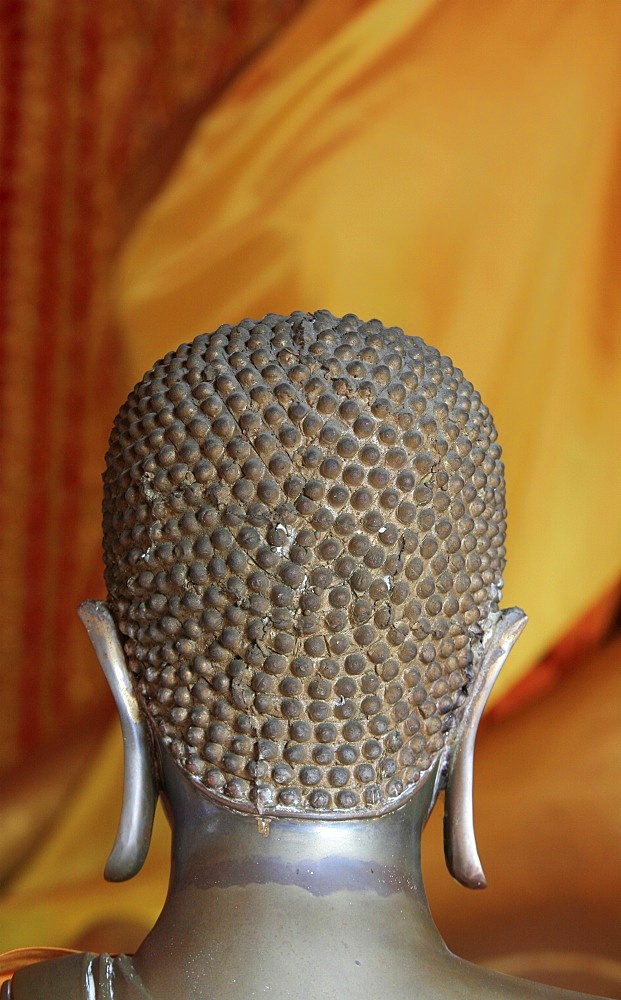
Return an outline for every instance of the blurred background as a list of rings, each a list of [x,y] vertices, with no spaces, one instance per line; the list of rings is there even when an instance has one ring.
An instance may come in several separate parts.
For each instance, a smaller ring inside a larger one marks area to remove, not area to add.
[[[616,0],[135,0],[5,0],[0,6],[0,527],[2,646],[0,666],[0,951],[33,944],[131,952],[156,918],[168,881],[167,830],[160,816],[146,869],[128,886],[106,886],[101,873],[117,827],[123,757],[112,701],[74,609],[86,598],[104,598],[100,541],[101,472],[111,420],[133,385],[160,355],[200,333],[247,316],[325,308],[401,326],[449,354],[475,384],[495,416],[507,468],[509,524],[505,606],[522,605],[531,619],[502,676],[481,730],[477,754],[475,811],[480,851],[491,888],[472,894],[451,883],[442,863],[440,814],[433,816],[425,837],[426,880],[434,918],[454,952],[503,971],[611,997],[621,997],[621,617],[621,463],[619,413],[621,394],[621,4]]]

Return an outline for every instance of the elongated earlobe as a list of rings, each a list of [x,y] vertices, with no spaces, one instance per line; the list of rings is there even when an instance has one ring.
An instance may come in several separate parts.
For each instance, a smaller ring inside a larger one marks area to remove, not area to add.
[[[122,810],[115,842],[105,868],[104,877],[110,881],[125,881],[140,872],[149,848],[158,793],[154,776],[152,756],[146,722],[132,686],[120,638],[110,610],[104,602],[88,601],[80,605],[78,613],[85,626],[114,697],[120,718],[124,748],[124,785]]]
[[[483,641],[484,645],[482,659],[461,720],[457,728],[450,748],[445,792],[444,841],[446,863],[452,875],[462,884],[471,888],[484,888],[487,884],[478,854],[473,824],[473,770],[474,750],[479,723],[491,690],[513,645],[527,623],[527,616],[520,608],[512,608],[502,611]]]

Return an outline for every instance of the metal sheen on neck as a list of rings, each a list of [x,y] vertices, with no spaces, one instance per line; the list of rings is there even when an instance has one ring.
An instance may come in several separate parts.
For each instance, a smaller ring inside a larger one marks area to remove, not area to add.
[[[265,837],[256,818],[214,806],[162,747],[162,771],[165,799],[173,831],[172,866],[169,894],[161,916],[135,957],[136,969],[154,997],[169,997],[175,982],[180,995],[198,1000],[209,983],[209,996],[253,997],[256,983],[262,983],[260,996],[289,997],[292,976],[316,977],[326,974],[326,987],[335,980],[335,969],[342,966],[342,975],[367,986],[370,978],[378,977],[377,990],[385,980],[385,965],[395,959],[392,974],[402,980],[403,991],[421,956],[447,952],[431,918],[420,873],[420,834],[436,795],[434,770],[415,796],[402,808],[380,818],[342,821],[279,818],[271,821]]]

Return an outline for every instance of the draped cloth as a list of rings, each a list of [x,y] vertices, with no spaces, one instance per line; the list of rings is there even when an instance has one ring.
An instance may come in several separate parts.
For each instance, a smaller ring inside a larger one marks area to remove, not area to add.
[[[509,517],[505,605],[520,604],[531,621],[500,678],[497,694],[505,693],[618,581],[621,558],[621,464],[618,449],[618,404],[621,386],[619,247],[621,220],[619,173],[621,5],[589,0],[549,0],[544,4],[483,0],[311,0],[203,115],[165,186],[142,213],[120,252],[114,292],[128,390],[158,356],[216,325],[270,312],[325,308],[402,326],[447,353],[474,383],[495,417],[506,463]],[[135,887],[101,886],[99,874],[116,818],[115,792],[121,773],[119,746],[111,736],[60,824],[12,887],[0,910],[0,940],[6,948],[30,942],[73,943],[91,924],[116,917],[150,926],[165,887],[166,838],[159,827],[147,868]]]
[[[502,3],[419,0],[336,4],[319,1],[306,8],[291,27],[203,119],[164,192],[146,211],[124,249],[118,276],[120,317],[136,376],[175,343],[248,315],[321,308],[396,324],[432,343],[462,367],[494,414],[507,467],[509,521],[505,603],[524,606],[531,621],[500,679],[497,694],[507,690],[618,577],[621,558],[621,464],[618,460],[618,404],[621,386],[618,145],[621,105],[619,54],[621,6],[557,0],[525,7],[519,0]]]
[[[190,125],[236,72],[293,14],[303,0],[135,0],[128,4],[113,0],[56,0],[19,0],[3,4],[0,20],[0,446],[0,618],[2,625],[0,684],[0,766],[28,757],[38,770],[80,717],[101,730],[106,691],[102,673],[84,668],[90,645],[74,610],[80,601],[104,595],[101,567],[101,474],[107,438],[114,415],[134,376],[115,323],[110,288],[110,267],[125,232],[176,156]]]

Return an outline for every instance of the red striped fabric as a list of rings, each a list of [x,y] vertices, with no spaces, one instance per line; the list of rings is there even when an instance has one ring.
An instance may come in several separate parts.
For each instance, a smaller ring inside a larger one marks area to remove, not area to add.
[[[109,703],[74,610],[80,600],[103,595],[100,548],[100,477],[108,432],[115,412],[139,372],[129,372],[110,310],[109,291],[115,251],[131,220],[124,193],[161,179],[171,162],[160,151],[179,120],[198,115],[242,63],[295,13],[302,0],[200,0],[190,5],[177,0],[144,0],[124,6],[110,0],[50,4],[47,0],[16,0],[4,4],[0,24],[0,470],[0,600],[2,635],[0,674],[0,765],[13,763],[27,752],[34,761],[39,747],[61,738],[64,727],[80,717],[96,720]]]

